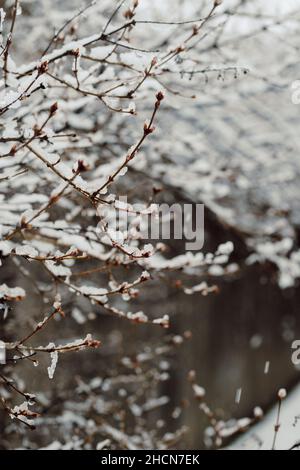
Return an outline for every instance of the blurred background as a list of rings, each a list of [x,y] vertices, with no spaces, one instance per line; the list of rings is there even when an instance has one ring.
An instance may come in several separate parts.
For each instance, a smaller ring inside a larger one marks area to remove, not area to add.
[[[205,388],[207,402],[221,421],[252,415],[256,405],[267,411],[274,403],[280,387],[291,389],[299,382],[299,370],[291,361],[291,342],[300,338],[299,309],[300,292],[297,278],[291,266],[268,256],[266,244],[292,238],[294,251],[299,247],[299,204],[299,106],[292,103],[291,85],[300,75],[298,42],[300,10],[299,1],[273,2],[224,0],[220,14],[222,27],[211,29],[211,42],[205,43],[200,51],[200,68],[239,65],[247,69],[248,73],[232,71],[183,75],[177,79],[169,78],[168,86],[178,86],[182,94],[169,94],[157,124],[157,137],[144,150],[152,164],[134,167],[125,184],[135,190],[136,197],[151,193],[154,183],[163,189],[157,200],[163,202],[200,202],[205,204],[205,252],[213,252],[221,242],[233,241],[235,249],[231,260],[240,267],[234,274],[213,280],[218,287],[217,294],[187,296],[173,286],[155,281],[133,303],[133,308],[146,310],[150,317],[170,315],[171,325],[167,331],[147,325],[133,325],[121,319],[113,319],[80,300],[76,304],[65,298],[66,319],[54,321],[38,338],[44,345],[61,330],[61,338],[83,337],[83,332],[91,331],[104,345],[99,350],[60,356],[54,381],[49,381],[45,367],[37,368],[28,363],[15,369],[27,386],[36,391],[43,417],[36,430],[18,429],[2,415],[0,448],[38,448],[49,445],[54,441],[64,442],[65,425],[70,435],[80,438],[88,423],[79,419],[88,400],[83,384],[89,383],[101,404],[95,399],[89,415],[109,413],[107,402],[114,402],[121,430],[125,415],[132,413],[144,428],[170,436],[170,445],[181,449],[204,448],[209,445],[208,418],[201,410],[192,388],[191,371],[195,371],[196,383]],[[33,60],[46,45],[50,34],[82,1],[24,1],[16,35],[22,44],[14,50],[16,62]],[[163,2],[140,0],[139,17],[171,20],[194,18],[200,11],[206,11],[211,2],[175,1]],[[33,294],[26,304],[16,304],[8,320],[0,320],[0,336],[8,340],[14,337],[16,330],[23,336],[32,324],[40,319],[41,305],[38,297]],[[95,8],[99,16],[85,14],[81,22],[80,36],[98,29],[113,2],[99,2]],[[26,281],[6,259],[0,271],[0,282],[26,286]],[[148,403],[141,416],[130,404],[131,386],[142,401]],[[140,354],[149,355],[141,369],[143,387],[138,384],[139,373],[132,379],[133,362],[141,359]],[[156,27],[149,25],[151,33],[133,32],[134,39],[154,44]],[[184,253],[183,241],[170,240],[168,257]],[[133,122],[131,135],[120,125],[119,136],[125,146],[135,133]],[[122,373],[129,375],[125,386],[112,381]],[[146,101],[140,113],[149,115],[150,104]],[[21,41],[30,29],[32,42]],[[8,8],[12,2],[2,0],[0,7]],[[85,314],[84,318],[73,312],[76,307]],[[183,94],[198,95],[193,102]],[[178,346],[173,335],[184,339]],[[106,379],[109,383],[107,389],[102,387]],[[67,404],[62,410],[62,402],[67,400]]]

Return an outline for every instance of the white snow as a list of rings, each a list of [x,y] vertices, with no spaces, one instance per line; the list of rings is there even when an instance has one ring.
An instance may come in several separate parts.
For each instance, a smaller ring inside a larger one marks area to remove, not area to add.
[[[2,284],[1,286],[0,284],[0,299],[9,300],[19,300],[25,297],[25,291],[24,289],[19,287],[9,288],[6,284]]]
[[[50,352],[51,364],[48,368],[48,373],[49,379],[53,379],[57,364],[58,360],[58,352],[56,351]],[[51,347],[55,348],[55,344],[54,343],[52,343],[48,345],[49,349]]]
[[[285,398],[287,392],[283,389],[278,392],[282,400],[280,419],[280,427],[276,441],[276,450],[288,450],[298,442],[300,442],[300,384]],[[276,404],[261,422],[252,427],[246,434],[236,440],[229,448],[237,450],[271,450],[274,436],[274,430],[278,409],[278,405]],[[258,411],[256,408],[256,413],[262,414],[261,413],[260,407]]]

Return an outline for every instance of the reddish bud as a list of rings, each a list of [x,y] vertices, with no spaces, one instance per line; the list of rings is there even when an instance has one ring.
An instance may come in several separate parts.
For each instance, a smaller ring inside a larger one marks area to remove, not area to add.
[[[158,61],[157,57],[154,57],[151,62],[151,66],[154,67],[158,62]]]
[[[16,154],[17,146],[15,145],[13,145],[10,150],[9,153],[10,156],[14,156]]]
[[[133,18],[135,14],[134,11],[133,11],[130,9],[126,10],[124,13],[124,17],[127,19],[131,19]]]
[[[38,74],[41,75],[47,72],[48,70],[48,61],[45,61],[41,63],[38,67]]]
[[[52,104],[50,108],[50,113],[51,115],[55,114],[58,108],[58,103],[56,102]]]
[[[79,57],[80,53],[80,52],[79,48],[75,48],[77,49],[73,49],[71,53],[72,53],[72,55],[76,56],[74,57]]]
[[[80,173],[88,171],[90,168],[89,164],[84,161],[85,160],[79,159],[76,164],[74,169],[73,170],[74,174],[76,172]]]
[[[148,135],[154,132],[155,128],[153,127],[149,127],[149,126],[146,122],[144,125],[144,134],[147,135]]]
[[[160,93],[159,91],[156,95],[156,97],[159,102],[163,100],[164,99],[164,95],[163,92],[160,91]]]
[[[158,187],[154,186],[152,189],[154,195],[158,194],[163,191],[163,188]]]

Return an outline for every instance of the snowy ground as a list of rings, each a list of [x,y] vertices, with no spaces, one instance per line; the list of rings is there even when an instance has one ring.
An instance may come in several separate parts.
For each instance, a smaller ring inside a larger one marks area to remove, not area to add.
[[[294,390],[282,403],[282,407],[280,419],[281,426],[276,441],[276,450],[290,450],[296,443],[300,442],[300,386],[298,385]],[[278,407],[276,404],[272,409],[260,423],[255,426],[243,436],[235,441],[229,448],[236,450],[271,450],[274,436],[274,426],[276,422]]]

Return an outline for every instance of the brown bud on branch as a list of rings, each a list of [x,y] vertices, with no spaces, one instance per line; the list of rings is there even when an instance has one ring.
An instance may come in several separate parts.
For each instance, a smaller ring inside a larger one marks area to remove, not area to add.
[[[47,60],[43,62],[38,66],[37,70],[38,68],[38,75],[41,75],[47,72],[48,70],[48,62]]]
[[[50,114],[53,115],[55,114],[58,108],[58,104],[59,103],[55,102],[51,105],[50,110]]]

